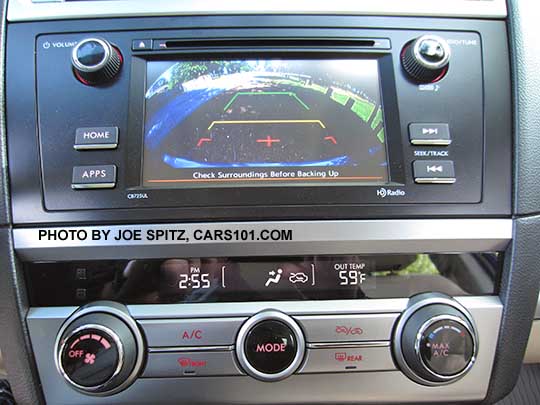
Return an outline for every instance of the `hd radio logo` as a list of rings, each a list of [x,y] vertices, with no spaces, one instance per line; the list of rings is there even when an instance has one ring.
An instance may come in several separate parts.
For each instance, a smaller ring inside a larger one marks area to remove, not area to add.
[[[401,197],[406,195],[405,191],[400,189],[396,189],[394,190],[382,187],[376,191],[377,196],[384,199],[384,198],[389,197]]]

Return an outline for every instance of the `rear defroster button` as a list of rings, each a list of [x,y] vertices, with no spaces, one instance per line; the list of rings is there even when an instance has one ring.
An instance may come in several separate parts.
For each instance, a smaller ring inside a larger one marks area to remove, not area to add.
[[[247,374],[262,381],[276,381],[286,378],[295,372],[303,360],[305,351],[305,339],[299,326],[292,318],[278,311],[264,311],[254,316],[244,323],[239,332],[236,344],[236,351],[239,363]]]

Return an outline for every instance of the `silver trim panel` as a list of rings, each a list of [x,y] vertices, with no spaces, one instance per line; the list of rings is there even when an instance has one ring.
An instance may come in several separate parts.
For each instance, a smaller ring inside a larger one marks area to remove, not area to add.
[[[77,184],[72,184],[71,188],[75,190],[94,189],[105,189],[114,188],[117,184],[113,182],[109,183],[97,183]]]
[[[379,341],[390,340],[392,332],[393,326],[399,314],[393,314],[348,315],[328,316],[307,316],[295,317],[304,331],[307,342],[312,343],[331,342],[335,343],[346,342],[373,341]]]
[[[419,184],[453,184],[456,182],[456,178],[423,178],[419,177],[421,178],[415,178],[414,181]]]
[[[148,351],[150,353],[160,353],[183,352],[217,352],[234,351],[234,345],[229,346],[212,346],[190,347],[169,347],[149,348]]]
[[[504,250],[512,238],[512,219],[426,219],[421,220],[309,221],[250,222],[236,223],[204,223],[184,224],[99,226],[55,228],[43,228],[51,231],[70,230],[85,232],[90,235],[95,231],[109,231],[111,236],[125,230],[141,230],[143,235],[149,230],[183,230],[188,237],[198,230],[208,231],[225,230],[254,232],[257,236],[262,230],[292,230],[292,241],[202,241],[191,238],[189,242],[173,240],[161,241],[143,239],[139,241],[123,241],[105,240],[93,241],[91,237],[84,240],[52,240],[38,237],[40,228],[20,228],[13,231],[15,248],[19,257],[24,260],[89,260],[98,257],[104,259],[160,258],[169,257],[223,257],[331,254],[397,253],[428,253],[479,252]]]
[[[86,150],[106,150],[115,149],[118,147],[118,143],[115,143],[111,144],[86,144],[74,145],[74,149],[79,151]]]
[[[337,391],[343,403],[368,403],[383,402],[406,403],[433,403],[445,398],[454,401],[482,401],[486,395],[493,363],[501,317],[502,305],[498,297],[465,297],[455,298],[467,309],[474,319],[480,344],[476,363],[467,375],[450,386],[428,387],[413,382],[400,371],[316,374],[293,375],[279,383],[279,389],[273,384],[258,381],[246,376],[149,379],[138,379],[126,390],[108,398],[106,402],[111,405],[127,405],[145,398],[153,398],[155,403],[213,405],[245,402],[246,395],[257,395],[257,402],[264,405],[277,404],[335,402]],[[184,318],[220,316],[250,316],[265,309],[279,310],[292,315],[329,314],[349,314],[401,312],[407,307],[408,299],[368,300],[232,303],[187,304],[171,305],[142,305],[128,306],[128,310],[136,319],[161,319],[180,315]],[[64,322],[76,308],[72,307],[51,307],[47,308],[31,308],[26,318],[46,401],[50,403],[77,403],[89,405],[103,404],[103,399],[85,396],[71,389],[52,366],[54,342],[49,338],[56,334]],[[207,392],[210,385],[213,393]]]
[[[178,352],[156,353],[150,353],[147,360],[145,369],[140,378],[157,378],[184,377],[188,378],[206,376],[233,376],[242,375],[242,373],[236,364],[234,357],[234,353],[230,351],[214,352],[207,352],[194,351],[190,352]],[[143,399],[148,399],[149,403],[153,403],[149,396]],[[215,394],[218,398],[221,394],[217,392]]]
[[[203,319],[199,318],[195,320],[188,319],[141,320],[139,323],[145,334],[148,346],[152,348],[162,347],[215,346],[225,346],[234,344],[236,335],[239,329],[246,318],[223,318]]]
[[[388,341],[366,341],[364,342],[360,342],[338,343],[308,343],[307,346],[308,349],[330,349],[351,348],[364,348],[385,347],[389,347],[391,343]]]
[[[306,359],[302,367],[298,372],[299,374],[318,373],[339,373],[356,372],[379,371],[395,370],[396,367],[393,361],[390,346],[384,347],[343,348],[328,348],[312,350],[308,349],[306,355]]]
[[[529,364],[535,364],[540,363],[540,321],[537,320],[533,321],[526,350],[524,358],[524,363]]]
[[[7,17],[9,22],[85,18],[190,15],[286,14],[320,14],[343,15],[377,15],[488,18],[503,18],[507,16],[506,0],[454,0],[450,1],[422,0],[405,1],[401,0],[335,0],[330,2],[321,0],[274,0],[270,2],[243,0],[224,1],[220,0],[165,0],[145,1],[123,0],[110,1],[32,2],[32,0],[10,0],[8,4]]]
[[[449,146],[452,142],[451,140],[445,139],[414,139],[410,140],[411,144],[417,146]]]

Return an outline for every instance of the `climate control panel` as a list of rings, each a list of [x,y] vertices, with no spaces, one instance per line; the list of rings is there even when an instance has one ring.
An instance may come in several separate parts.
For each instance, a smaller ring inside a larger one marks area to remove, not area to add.
[[[476,330],[473,319],[467,310],[455,300],[441,294],[421,294],[410,299],[407,308],[401,313],[340,314],[332,315],[290,315],[275,309],[263,309],[250,316],[135,320],[124,306],[111,302],[95,302],[79,309],[63,325],[58,334],[55,351],[58,372],[72,389],[89,396],[108,396],[127,389],[138,380],[166,378],[247,377],[264,382],[276,382],[296,375],[343,374],[366,372],[400,371],[414,383],[426,386],[449,384],[461,378],[474,367],[478,347]]]

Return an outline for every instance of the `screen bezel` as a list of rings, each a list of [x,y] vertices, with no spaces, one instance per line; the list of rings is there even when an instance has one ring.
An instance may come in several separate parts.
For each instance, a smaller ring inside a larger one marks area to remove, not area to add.
[[[188,49],[182,52],[177,50],[172,53],[137,55],[132,57],[132,64],[129,101],[128,150],[126,161],[126,189],[131,192],[151,192],[152,200],[160,201],[160,206],[216,206],[309,204],[316,200],[319,204],[356,204],[366,201],[366,195],[375,194],[377,189],[387,186],[402,186],[405,182],[402,141],[396,91],[394,70],[391,52],[370,52],[348,49],[339,51],[326,49],[257,51],[245,49],[232,51],[202,50]],[[375,59],[378,63],[380,86],[385,131],[389,181],[385,183],[369,184],[356,183],[342,184],[319,183],[307,186],[301,185],[282,184],[261,186],[256,184],[242,187],[224,187],[218,184],[204,187],[151,188],[143,185],[143,162],[144,134],[146,78],[146,65],[148,61],[183,60],[204,60],[212,58],[223,59],[239,58],[326,59]]]

